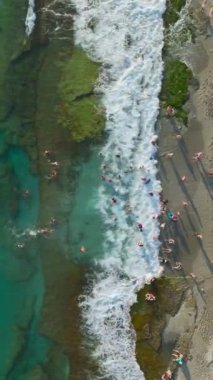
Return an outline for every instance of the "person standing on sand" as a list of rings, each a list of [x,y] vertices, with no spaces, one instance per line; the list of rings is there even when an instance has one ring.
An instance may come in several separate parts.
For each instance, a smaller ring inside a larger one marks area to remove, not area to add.
[[[202,234],[200,234],[196,232],[195,232],[191,235],[193,236],[200,240],[203,238]]]

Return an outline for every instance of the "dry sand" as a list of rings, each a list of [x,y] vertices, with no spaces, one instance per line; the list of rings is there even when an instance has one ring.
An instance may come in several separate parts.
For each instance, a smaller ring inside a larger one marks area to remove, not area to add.
[[[213,52],[213,36],[210,35],[212,25],[208,27],[209,37],[200,36],[191,52],[191,62],[195,76],[199,82],[199,90],[191,89],[191,94],[188,106],[189,110],[189,127],[180,129],[182,140],[176,140],[175,134],[179,132],[179,124],[173,120],[163,119],[161,123],[160,150],[174,152],[173,159],[161,158],[161,178],[164,191],[164,198],[169,199],[169,208],[176,212],[180,210],[181,218],[177,223],[173,223],[168,226],[165,233],[170,237],[175,237],[177,241],[176,260],[182,262],[185,276],[193,271],[197,276],[196,280],[189,280],[196,306],[196,312],[192,319],[193,330],[190,337],[191,345],[189,355],[190,359],[186,365],[178,369],[177,380],[213,380],[213,255],[213,177],[208,177],[207,171],[213,172]],[[203,159],[199,162],[193,162],[192,157],[198,151],[203,151]],[[185,320],[186,313],[183,313],[183,317],[179,317],[178,322],[184,330],[184,324],[188,323],[189,319]],[[201,233],[203,237],[202,241],[191,235],[195,232]],[[208,1],[204,10],[208,14],[212,1]],[[182,175],[187,177],[187,182],[183,184],[181,180]],[[190,205],[184,209],[182,205],[183,200]],[[198,2],[194,1],[197,7]],[[213,25],[213,15],[211,20]]]

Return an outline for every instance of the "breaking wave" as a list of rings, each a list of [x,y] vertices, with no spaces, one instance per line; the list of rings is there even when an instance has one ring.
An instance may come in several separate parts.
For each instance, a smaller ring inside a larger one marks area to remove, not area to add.
[[[35,0],[29,0],[27,13],[25,21],[25,29],[27,36],[30,36],[33,31],[35,24],[36,19],[35,8]]]
[[[102,93],[102,101],[106,116],[107,141],[101,152],[103,159],[102,171],[103,179],[99,189],[98,207],[101,213],[106,229],[103,244],[104,256],[94,268],[93,278],[89,285],[89,289],[80,300],[87,336],[93,340],[93,354],[100,366],[102,374],[96,379],[140,380],[145,379],[135,358],[135,334],[132,328],[129,312],[132,305],[136,300],[136,292],[154,276],[158,276],[161,271],[158,259],[159,243],[159,226],[157,218],[160,213],[160,198],[161,186],[157,176],[157,154],[155,126],[159,110],[159,94],[161,86],[163,65],[161,56],[163,44],[163,24],[162,15],[165,9],[166,0],[73,0],[77,13],[74,22],[76,44],[81,46],[92,60],[102,63],[102,67],[96,90]],[[142,228],[138,228],[138,224],[142,224]]]

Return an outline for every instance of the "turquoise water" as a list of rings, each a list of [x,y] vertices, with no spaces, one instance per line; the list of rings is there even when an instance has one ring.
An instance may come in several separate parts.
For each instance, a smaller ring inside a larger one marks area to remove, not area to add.
[[[31,171],[31,163],[26,151],[15,143],[17,134],[22,130],[22,134],[25,134],[23,121],[19,115],[21,99],[14,103],[14,90],[23,84],[17,81],[12,86],[7,83],[9,78],[8,73],[12,72],[11,58],[17,53],[17,49],[21,46],[24,33],[24,19],[27,3],[19,0],[18,9],[15,0],[0,1],[0,49],[1,53],[0,72],[0,237],[0,365],[0,380],[15,380],[30,379],[27,374],[34,366],[46,364],[47,358],[47,350],[53,343],[38,333],[38,323],[44,292],[44,282],[39,255],[39,241],[22,234],[26,228],[36,228],[38,223],[40,203],[39,196],[39,179]],[[29,197],[24,196],[25,190],[29,190]],[[18,248],[17,244],[21,244],[22,248]]]
[[[82,261],[90,261],[90,259],[99,258],[103,253],[103,235],[104,229],[99,209],[98,208],[98,191],[101,180],[101,170],[100,172],[101,159],[98,153],[98,149],[94,148],[91,151],[89,159],[80,164],[76,169],[76,175],[77,179],[75,185],[75,189],[72,195],[72,203],[69,223],[70,227],[69,233],[72,250],[71,254],[74,259]],[[80,246],[85,246],[86,250],[86,254],[79,255]]]
[[[22,231],[26,228],[34,228],[38,222],[39,200],[39,196],[38,179],[31,174],[29,158],[24,150],[15,146],[8,146],[4,153],[0,159],[0,167],[5,169],[6,174],[8,169],[10,177],[8,182],[8,176],[1,178],[1,210],[0,220],[1,234],[0,257],[0,288],[1,300],[0,305],[1,309],[0,318],[0,379],[6,378],[6,374],[9,374],[8,379],[21,379],[24,371],[30,368],[37,363],[42,363],[44,360],[44,354],[51,343],[36,333],[36,323],[42,302],[44,287],[43,280],[38,253],[38,241],[31,241],[25,237],[20,239],[16,237],[16,231]],[[23,198],[23,191],[29,189],[31,195],[27,198]],[[16,246],[17,242],[25,244],[25,247],[21,249]],[[1,132],[1,148],[4,144],[3,135]],[[15,205],[14,210],[11,203],[13,195]]]

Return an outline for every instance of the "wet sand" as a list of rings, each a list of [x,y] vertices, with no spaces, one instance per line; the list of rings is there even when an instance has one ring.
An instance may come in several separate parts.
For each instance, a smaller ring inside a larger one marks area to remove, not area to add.
[[[190,349],[179,340],[178,347],[184,354],[188,354],[190,359],[185,366],[179,367],[177,375],[177,380],[184,380],[211,379],[213,371],[213,323],[212,319],[213,311],[213,290],[212,286],[213,274],[213,226],[212,222],[213,208],[213,177],[208,177],[207,172],[213,172],[213,130],[212,126],[213,110],[212,102],[213,88],[213,36],[199,36],[189,56],[195,76],[199,82],[199,89],[191,88],[191,95],[187,107],[189,111],[189,128],[182,128],[176,120],[163,118],[161,122],[160,143],[160,152],[174,152],[174,158],[160,158],[160,170],[164,196],[169,202],[168,207],[176,213],[180,211],[180,219],[175,223],[166,223],[165,236],[176,238],[177,245],[172,262],[181,261],[183,265],[183,275],[188,276],[192,271],[196,276],[195,280],[187,278],[194,298],[196,312],[192,322],[193,330],[189,338]],[[192,157],[195,153],[203,151],[203,157],[201,161],[193,162]],[[186,322],[184,318],[190,310],[186,310],[178,321],[183,327]],[[203,235],[201,240],[192,235],[196,232]],[[176,140],[175,134],[182,134],[182,139]],[[181,176],[186,176],[187,180],[184,184],[181,180]],[[185,209],[182,204],[183,200],[189,204]],[[198,13],[197,2],[195,1],[195,12]],[[209,24],[208,33],[212,30]]]

